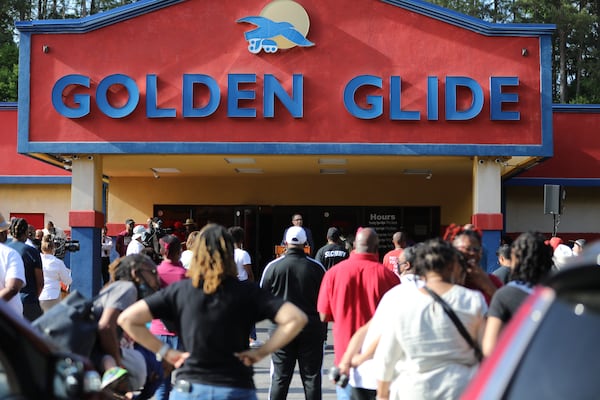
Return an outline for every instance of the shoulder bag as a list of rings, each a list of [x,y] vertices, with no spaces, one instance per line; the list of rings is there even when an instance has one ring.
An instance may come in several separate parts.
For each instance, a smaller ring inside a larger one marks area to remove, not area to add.
[[[455,325],[459,332],[467,342],[473,349],[475,353],[476,359],[481,363],[483,356],[481,349],[477,343],[470,335],[462,323],[449,305],[436,293],[426,286],[422,287],[432,296],[435,301],[439,303]]]
[[[89,299],[76,290],[74,290],[60,302],[55,305],[42,315],[32,322],[32,325],[48,337],[62,349],[70,352],[89,357],[95,344],[97,336],[97,327],[98,321],[94,311],[94,302],[99,296]]]

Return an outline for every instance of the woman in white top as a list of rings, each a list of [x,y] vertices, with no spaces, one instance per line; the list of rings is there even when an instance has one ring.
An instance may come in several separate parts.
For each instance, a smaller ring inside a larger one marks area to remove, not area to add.
[[[193,253],[191,249],[193,248],[193,244],[195,240],[198,236],[200,232],[198,231],[192,231],[189,235],[186,242],[186,250],[181,253],[180,261],[185,269],[189,269],[189,267],[193,257]]]
[[[70,269],[67,268],[62,260],[54,256],[55,247],[52,235],[45,235],[42,240],[41,247],[41,256],[43,269],[44,285],[39,297],[40,307],[45,312],[60,301],[61,286],[61,282],[67,286],[71,284],[72,281]]]
[[[377,381],[377,399],[458,399],[478,367],[478,362],[474,351],[457,329],[440,304],[423,288],[412,290],[397,291],[396,307],[387,307],[387,326],[383,329],[381,338],[375,353],[373,365]],[[439,239],[432,239],[416,249],[415,265],[417,273],[425,282],[426,287],[442,297],[451,307],[474,340],[479,343],[483,333],[487,308],[484,296],[480,293],[459,285],[464,280],[465,270],[459,260],[459,254],[450,244]]]

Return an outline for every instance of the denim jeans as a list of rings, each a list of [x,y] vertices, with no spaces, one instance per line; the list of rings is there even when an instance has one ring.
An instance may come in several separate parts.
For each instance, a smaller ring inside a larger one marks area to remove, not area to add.
[[[188,385],[182,385],[176,383],[169,398],[171,400],[203,400],[207,399],[216,400],[257,400],[257,397],[255,389],[236,388],[210,385],[196,383],[192,383]]]
[[[171,389],[171,374],[166,375],[168,376],[164,376],[161,383],[156,390],[153,397],[157,400],[168,400]],[[162,342],[170,345],[174,349],[180,349],[178,336],[161,335],[157,335],[157,338]]]
[[[336,394],[337,400],[350,400],[351,398],[351,387],[352,386],[348,385],[344,388],[339,387],[341,386],[335,385],[336,390]]]

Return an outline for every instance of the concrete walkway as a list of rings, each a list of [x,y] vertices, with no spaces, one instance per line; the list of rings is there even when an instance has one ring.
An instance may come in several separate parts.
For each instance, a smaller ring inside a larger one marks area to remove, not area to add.
[[[333,353],[333,341],[331,331],[331,324],[329,324],[328,337],[327,344],[324,355],[323,370],[323,400],[336,400],[335,388],[334,384],[330,382],[327,376],[329,370],[333,365],[334,356]],[[259,400],[267,400],[270,383],[270,357],[267,357],[255,365],[255,373],[254,378],[257,389],[257,396]],[[302,384],[297,366],[291,383],[288,395],[287,400],[304,400],[305,398]],[[257,327],[257,335],[258,339],[264,342],[267,338],[267,328],[270,322],[261,322]]]

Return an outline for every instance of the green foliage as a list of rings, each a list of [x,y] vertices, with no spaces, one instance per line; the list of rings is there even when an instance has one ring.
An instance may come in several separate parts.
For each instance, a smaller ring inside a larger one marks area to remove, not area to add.
[[[0,46],[0,102],[10,102],[17,101],[18,64],[18,50],[16,44],[9,42]]]
[[[508,23],[544,23],[556,25],[556,33],[553,38],[553,73],[554,79],[553,96],[555,102],[572,103],[576,101],[583,103],[598,103],[600,99],[600,53],[599,24],[600,0],[464,0],[432,0],[433,3],[491,22]]]

